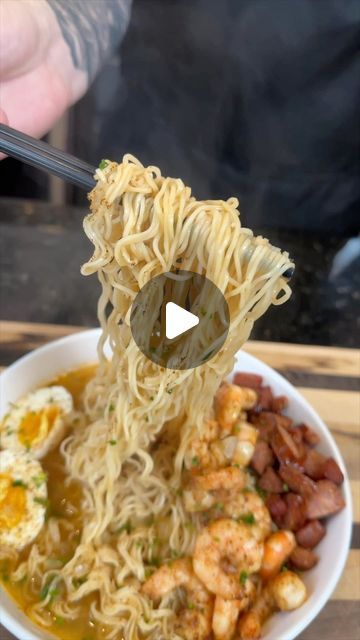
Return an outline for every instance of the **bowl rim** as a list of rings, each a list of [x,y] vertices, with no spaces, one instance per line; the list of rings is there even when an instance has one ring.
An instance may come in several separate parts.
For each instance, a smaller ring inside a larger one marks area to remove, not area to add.
[[[327,433],[327,437],[331,444],[337,461],[344,472],[344,482],[342,486],[346,504],[344,511],[346,517],[342,535],[345,542],[338,551],[336,562],[336,569],[327,584],[317,596],[308,613],[303,619],[296,623],[289,638],[279,637],[278,640],[293,640],[314,620],[330,598],[342,574],[347,558],[351,542],[353,513],[350,481],[342,455],[331,433],[319,415],[306,399],[290,382],[274,369],[256,357],[245,351],[241,350],[237,352],[231,375],[236,369],[238,358],[241,354],[256,367],[260,363],[261,367],[268,373],[270,385],[272,379],[288,391],[290,396],[295,395],[300,402],[304,405],[317,426]],[[101,328],[93,328],[91,329],[81,330],[51,341],[22,356],[0,373],[0,395],[2,385],[8,374],[14,372],[35,357],[49,353],[55,348],[66,344],[68,346],[75,342],[88,339],[98,341],[101,334]],[[25,631],[27,635],[27,640],[38,640],[38,636],[26,629],[18,618],[4,609],[1,601],[6,599],[15,602],[0,584],[0,623],[18,639],[22,640]],[[39,631],[46,633],[46,630],[39,627]],[[16,612],[21,611],[22,615],[26,615],[17,607]],[[83,363],[86,364],[86,356]],[[51,635],[47,637],[56,638]],[[63,372],[59,370],[59,375]]]

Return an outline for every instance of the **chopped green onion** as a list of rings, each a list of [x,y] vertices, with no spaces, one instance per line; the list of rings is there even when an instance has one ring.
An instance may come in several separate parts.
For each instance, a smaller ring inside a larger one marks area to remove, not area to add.
[[[250,512],[250,513],[242,515],[239,519],[241,521],[247,524],[252,525],[255,523],[255,518],[253,514],[253,513]]]
[[[43,506],[46,508],[47,508],[50,506],[50,502],[47,498],[35,497],[34,498],[34,502]]]
[[[289,487],[287,483],[285,483],[284,482],[283,487],[284,492],[289,492]]]
[[[108,443],[113,446],[115,446],[117,444],[117,440],[113,439],[108,442]]]
[[[264,500],[267,496],[267,492],[259,487],[257,486],[255,487],[256,491],[260,497]]]
[[[192,465],[194,466],[198,466],[200,461],[199,462],[199,458],[196,456],[195,455],[192,459]]]
[[[32,479],[34,482],[37,488],[39,488],[43,483],[47,482],[48,477],[46,473],[45,472],[41,472],[36,476],[32,477]]]
[[[125,531],[126,533],[130,534],[132,530],[132,526],[130,521],[128,521],[123,525],[121,526],[113,532],[116,534],[119,534]]]
[[[99,169],[101,169],[101,170],[105,169],[108,164],[108,161],[104,159],[102,159],[99,165]]]
[[[29,486],[20,479],[17,479],[13,481],[12,484],[13,487],[21,487],[25,489]]]
[[[245,585],[246,581],[248,577],[248,573],[245,571],[241,571],[240,576],[240,581],[241,585]]]

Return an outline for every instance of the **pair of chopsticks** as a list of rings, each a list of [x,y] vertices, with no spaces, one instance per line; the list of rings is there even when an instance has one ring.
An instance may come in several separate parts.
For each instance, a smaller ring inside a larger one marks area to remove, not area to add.
[[[31,165],[37,168],[53,174],[75,185],[90,191],[95,185],[94,177],[95,168],[87,163],[42,141],[36,139],[6,125],[0,123],[0,151],[27,164]]]

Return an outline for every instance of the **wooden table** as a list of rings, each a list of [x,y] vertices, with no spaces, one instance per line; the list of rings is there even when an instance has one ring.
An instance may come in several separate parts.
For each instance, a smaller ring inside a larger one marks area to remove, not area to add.
[[[359,390],[360,352],[352,349],[258,342],[249,341],[244,349],[277,370],[299,389],[321,416],[330,429],[343,455],[351,481],[354,510],[354,524],[351,548],[345,570],[331,599],[313,623],[299,636],[299,640],[360,640],[360,429],[360,403]],[[1,322],[0,327],[0,366],[5,367],[22,355],[43,344],[59,337],[81,330],[79,327],[8,322]],[[0,640],[11,640],[12,636],[0,626]]]

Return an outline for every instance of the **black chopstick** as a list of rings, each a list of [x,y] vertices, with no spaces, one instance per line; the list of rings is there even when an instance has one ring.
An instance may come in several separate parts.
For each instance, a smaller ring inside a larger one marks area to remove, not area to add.
[[[2,124],[0,124],[0,150],[10,156],[31,165],[35,167],[53,174],[69,182],[87,190],[92,189],[95,184],[93,176],[95,172],[95,167],[42,141],[37,140],[19,131]]]

